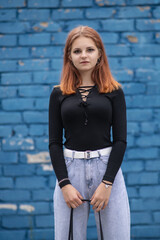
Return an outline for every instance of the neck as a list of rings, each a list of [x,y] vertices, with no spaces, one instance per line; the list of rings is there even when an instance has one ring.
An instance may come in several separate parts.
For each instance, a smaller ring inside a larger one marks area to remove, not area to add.
[[[82,82],[81,86],[91,86],[96,84],[92,81],[91,77],[91,73],[87,72],[88,73],[84,72],[82,73],[81,74]]]

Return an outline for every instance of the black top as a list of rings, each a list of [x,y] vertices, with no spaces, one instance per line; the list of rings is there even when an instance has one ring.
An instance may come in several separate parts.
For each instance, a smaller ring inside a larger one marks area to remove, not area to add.
[[[59,87],[54,87],[51,93],[49,103],[49,150],[52,164],[58,181],[61,188],[70,182],[68,175],[63,152],[63,145],[67,148],[70,149],[80,151],[91,150],[95,150],[107,147],[112,146],[105,174],[103,179],[113,183],[116,175],[121,165],[127,145],[126,137],[127,138],[126,104],[123,90],[120,88],[109,93],[99,93],[97,84],[88,88],[89,92],[85,100],[81,91],[83,87],[78,88],[74,94],[67,95],[63,95]],[[110,132],[112,126],[113,143],[110,138]],[[63,128],[64,130],[64,135],[66,139],[63,144]]]

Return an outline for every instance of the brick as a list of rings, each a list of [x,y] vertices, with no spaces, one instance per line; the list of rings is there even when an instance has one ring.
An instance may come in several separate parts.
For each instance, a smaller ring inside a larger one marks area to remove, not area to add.
[[[3,240],[8,239],[6,240],[18,239],[16,240],[25,239],[26,231],[24,230],[1,230],[0,233],[0,239]]]
[[[33,86],[20,86],[19,89],[19,96],[24,97],[42,97],[49,96],[49,86],[37,85]]]
[[[16,202],[16,203],[20,201],[25,201],[23,200],[27,201],[31,199],[31,192],[30,194],[29,190],[15,190],[17,189],[12,190],[8,190],[4,189],[6,190],[1,190],[0,193],[0,200],[6,202]]]
[[[155,68],[156,66],[159,71],[160,59],[160,58],[156,57],[158,58],[155,58]]]
[[[100,29],[99,28],[99,22],[98,22],[91,20],[80,20],[82,21],[76,20],[67,20],[66,23],[66,29],[64,30],[68,31],[71,31],[72,29],[81,25],[85,25],[93,28],[96,30]]]
[[[139,161],[128,161],[124,164],[123,169],[123,171],[128,173],[129,172],[138,172],[144,170],[144,163],[143,162],[138,160]],[[129,176],[130,178],[130,173]]]
[[[47,8],[58,7],[59,5],[59,1],[57,0],[51,1],[53,0],[44,0],[46,1],[40,0],[28,0],[28,7],[35,8]]]
[[[32,60],[19,60],[18,63],[18,70],[21,71],[28,71],[45,70],[47,71],[49,68],[49,60],[47,59],[34,59]]]
[[[156,171],[160,169],[160,161],[158,160],[153,160],[155,161],[151,160],[150,161],[146,161],[145,164],[145,169],[148,171]]]
[[[106,1],[104,0],[96,0],[95,2],[98,6],[102,7],[100,6],[115,6],[115,5],[119,6],[117,5],[122,6],[120,5],[124,6],[125,5],[125,1],[123,0],[113,0],[115,1],[111,0]]]
[[[15,186],[16,188],[25,189],[32,189],[45,188],[46,182],[46,178],[42,177],[34,176],[30,177],[17,177],[16,179]]]
[[[131,6],[132,7],[128,6],[126,7],[120,8],[116,16],[118,18],[144,18],[144,17],[148,18],[146,17],[150,18],[151,14],[151,7],[149,6],[145,7],[135,6],[137,7]]]
[[[160,136],[159,134],[155,134],[153,135],[147,136],[143,136],[139,137],[136,141],[136,145],[142,147],[146,146],[145,147],[149,146],[147,147],[156,146],[160,146],[160,140],[159,142]]]
[[[45,131],[44,130],[44,126],[39,124],[31,124],[29,128],[29,135],[32,136],[42,136],[43,135]]]
[[[21,117],[20,113],[16,113],[15,111],[15,113],[9,112],[0,112],[0,123],[2,124],[17,123],[21,123],[22,119],[21,121]]]
[[[0,61],[0,72],[3,72],[1,73],[5,72],[16,71],[17,69],[17,64],[16,60],[4,60]]]
[[[47,21],[43,22],[37,22],[32,25],[32,27],[33,31],[38,32],[43,32],[41,31],[50,32],[54,32],[61,31],[62,28],[61,27],[60,23],[55,22],[51,21]]]
[[[42,45],[46,45],[44,44],[49,45],[50,43],[50,34],[48,33],[36,33],[32,34],[28,34],[20,35],[19,38],[19,45],[24,46],[31,46]]]
[[[147,19],[143,20],[145,19],[138,20],[140,19],[136,20],[136,29],[140,31],[151,31],[160,30],[160,23],[159,19],[149,19],[149,20]],[[147,50],[146,47],[145,49]]]
[[[0,34],[0,46],[4,46],[2,47],[7,46],[15,46],[17,43],[17,39],[16,35],[8,35]]]
[[[0,21],[11,21],[16,19],[16,10],[11,9],[5,10],[1,9],[0,12]]]
[[[153,17],[158,18],[160,18],[160,5],[159,7],[157,6],[153,11]]]
[[[146,79],[149,84],[149,82],[153,83],[153,81],[157,81],[157,80],[160,76],[160,71],[156,71],[151,69],[137,69],[135,75],[136,73],[136,78],[140,80],[139,81],[147,82],[146,81]]]
[[[144,45],[142,46],[138,45],[140,46],[133,46],[132,49],[134,55],[137,56],[157,56],[157,52],[160,52],[160,46],[156,44],[145,44],[145,47]]]
[[[33,190],[32,192],[33,200],[36,201],[41,201],[39,200],[44,201],[44,200],[47,201],[52,201],[53,199],[53,190],[49,189],[51,188],[47,189],[47,188],[44,190]]]
[[[104,18],[104,19],[108,18],[112,18],[115,13],[116,12],[114,8],[106,8],[100,7],[102,8],[90,8],[86,9],[86,14],[85,12],[86,18],[91,19],[99,19]]]
[[[67,0],[62,0],[62,4],[61,2],[62,7],[88,7],[92,6],[92,0],[83,0],[79,1]]]
[[[18,154],[15,152],[0,152],[0,164],[8,164],[17,163],[18,161]]]
[[[135,94],[133,95],[137,94],[144,93],[146,89],[145,85],[142,83],[129,83],[126,85],[124,85],[124,88],[125,94],[129,94],[130,95]],[[137,99],[137,96],[136,97]],[[133,97],[132,98],[133,100]]]
[[[152,238],[152,240],[154,236],[154,238],[156,237],[160,237],[160,230],[159,226],[134,226],[132,229],[132,236],[135,237],[141,237]]]
[[[149,211],[160,210],[160,208],[159,199],[157,198],[155,198],[151,196],[148,198],[143,198],[131,199],[130,203],[131,209],[131,211]],[[152,188],[151,186],[150,188]],[[152,193],[152,190],[151,191]]]
[[[122,70],[124,71],[120,70],[115,71],[117,70],[113,71],[112,72],[113,76],[114,75],[118,82],[127,81],[125,80],[130,81],[132,81],[133,77],[133,71],[131,70]]]
[[[23,110],[30,110],[34,109],[34,99],[29,99],[16,98],[12,99],[6,99],[2,100],[2,109],[7,110],[12,110],[10,111],[16,110],[14,111]]]
[[[20,85],[26,84],[30,84],[32,81],[31,77],[31,73],[27,73],[28,72],[24,73],[5,73],[1,75],[1,83],[4,85],[13,85],[11,84],[17,85],[22,84]],[[13,87],[10,89],[14,89]]]
[[[156,95],[160,94],[160,85],[159,84],[155,82],[154,84],[154,82],[152,83],[147,84],[147,89],[146,94],[152,94]]]
[[[59,9],[52,10],[52,19],[55,20],[61,20],[74,19],[78,19],[76,18],[82,19],[83,17],[83,11],[80,9],[70,9],[72,8],[66,9],[61,8]]]
[[[29,111],[27,111],[23,113],[24,122],[29,123],[38,123],[36,124],[41,123],[47,123],[48,121],[48,112],[41,112],[35,111],[37,112],[33,111],[35,112]]]
[[[154,219],[155,223],[160,223],[160,212],[154,212],[153,215],[154,215]]]
[[[106,20],[101,20],[102,28],[102,30],[114,32],[115,32],[119,31],[118,32],[128,31],[132,31],[134,30],[134,26],[133,22],[134,24],[133,20],[123,20],[119,19],[121,20],[117,19],[108,19]]]
[[[135,107],[144,108],[156,108],[160,106],[160,96],[152,96],[136,95],[138,96],[133,96],[132,98],[131,105],[134,109],[134,107],[137,108]],[[145,89],[144,85],[139,85],[143,88],[141,89]],[[128,88],[126,88],[127,90],[126,92],[128,93]],[[136,86],[137,84],[133,85],[131,86]],[[132,90],[134,89],[133,87]]]
[[[135,135],[133,134],[138,134],[140,130],[139,124],[134,122],[128,122],[127,125],[127,132],[132,134]]]
[[[160,186],[156,186],[157,185],[153,186],[144,186],[139,189],[140,197],[144,198],[149,197],[156,198],[160,197]]]
[[[19,17],[18,15],[18,17],[20,20],[27,21],[44,21],[49,20],[50,14],[50,13],[49,9],[19,9],[18,12]]]
[[[151,120],[152,118],[152,116],[153,114],[151,109],[128,109],[127,111],[127,115],[128,121],[136,121],[138,122]]]
[[[27,48],[23,48],[20,47],[16,48],[1,48],[0,51],[0,58],[3,59],[15,59],[24,58],[28,58],[29,56],[29,49]]]
[[[35,72],[33,75],[33,82],[37,83],[41,83],[42,84],[44,83],[47,84],[45,83],[50,84],[48,83],[52,84],[56,84],[57,81],[60,77],[61,72],[59,71],[51,71],[47,72],[48,71],[44,72]]]
[[[7,137],[11,136],[11,135],[12,131],[11,133],[12,129],[11,126],[0,126],[0,137]]]
[[[121,67],[124,68],[128,68],[135,69],[139,68],[140,65],[141,67],[142,68],[153,68],[154,64],[153,66],[153,60],[151,58],[147,57],[136,57],[132,56],[134,57],[126,57],[121,59]]]
[[[18,165],[14,166],[12,165],[8,166],[4,166],[3,170],[4,172],[4,176],[30,176],[35,174],[35,166],[33,165],[28,165],[24,164],[26,165],[22,164],[24,165],[20,164],[22,165],[18,164],[20,165],[16,166]]]
[[[99,34],[104,44],[109,43],[118,43],[119,37],[118,39],[118,34],[116,33],[110,33],[102,32]]]
[[[38,240],[43,239],[47,240],[54,239],[54,233],[53,228],[48,228],[43,229],[33,229],[32,232],[33,239]],[[27,235],[28,239],[30,238],[30,233],[29,231]]]
[[[17,205],[12,203],[3,203],[5,204],[1,203],[0,204],[0,216],[9,215],[15,215],[17,212]]]
[[[32,47],[31,51],[31,55],[34,57],[46,58],[44,57],[53,58],[62,57],[63,51],[62,52],[62,47],[56,46],[58,47],[52,46],[54,47],[45,46],[47,47]],[[57,60],[56,58],[55,61]]]
[[[30,217],[30,221],[28,221],[28,216],[3,216],[2,219],[2,227],[9,228],[28,228],[32,225],[33,227],[33,219],[34,218]]]
[[[13,179],[8,177],[1,177],[0,185],[0,189],[4,189],[13,188]]]
[[[157,124],[154,122],[144,122],[142,123],[141,124],[141,132],[144,133],[151,133],[149,134],[156,132]]]
[[[36,216],[35,219],[35,223],[36,227],[43,227],[41,228],[48,227],[53,227],[54,226],[53,217],[52,215],[47,216],[43,215],[44,216]]]
[[[121,43],[129,43],[127,42],[134,44],[146,43],[150,43],[154,42],[154,38],[153,40],[154,37],[152,31],[151,33],[147,32],[148,33],[142,32],[143,33],[139,32],[124,32],[126,33],[122,33],[121,38]]]
[[[121,44],[122,45],[110,45],[108,46],[107,44],[106,48],[106,52],[108,56],[126,56],[131,55],[131,52],[129,47],[125,45]]]
[[[9,33],[9,34],[16,33],[24,33],[28,31],[30,27],[30,26],[28,22],[2,22],[4,23],[0,23],[1,34],[2,33],[6,33],[4,34]]]
[[[50,213],[49,203],[47,202],[41,201],[43,202],[23,202],[22,206],[23,205],[28,205],[32,208],[30,209],[33,209],[33,213],[36,215],[40,215],[45,214],[49,215]],[[27,211],[27,208],[26,210],[21,206],[20,208],[19,206],[18,213],[20,215],[26,215]]]
[[[59,70],[61,70],[63,65],[63,61],[64,60],[60,59],[56,58],[58,59],[53,59],[51,62],[51,69],[55,70],[54,71],[53,74],[57,74],[57,79],[60,79],[60,72],[56,71]]]
[[[159,154],[158,148],[154,148],[150,147],[149,148],[143,147],[145,148],[140,147],[142,148],[135,147],[137,148],[128,149],[127,151],[127,155],[128,159],[151,159],[158,158]]]
[[[9,87],[3,86],[1,87],[0,88],[0,94],[1,98],[15,97],[17,93],[17,88],[15,87]]]
[[[39,98],[41,99],[36,99],[35,102],[35,107],[33,107],[37,110],[48,110],[48,98],[42,98],[44,99]]]
[[[40,137],[36,139],[35,140],[36,148],[39,150],[46,150],[47,152],[48,148],[48,137],[47,139],[43,137],[40,138]]]
[[[152,218],[150,213],[146,212],[133,212],[131,216],[132,216],[131,220],[132,224],[135,224],[133,225],[138,224],[136,225],[145,224],[151,224],[152,222]]]
[[[146,184],[148,185],[153,184],[151,185],[155,184],[159,184],[158,183],[159,178],[158,173],[146,172],[142,172],[138,173],[130,173],[127,177],[127,183],[130,185],[134,185],[136,184],[141,185]]]
[[[52,35],[51,39],[53,44],[56,45],[62,45],[60,44],[64,45],[66,41],[68,35],[68,31],[67,33],[65,32],[58,32],[60,33],[56,33],[52,34]]]
[[[23,137],[28,135],[28,129],[26,125],[15,125],[13,128],[14,133],[16,137]]]
[[[159,2],[160,4],[160,0],[148,0],[147,2],[144,0],[135,0],[133,1],[134,0],[130,1],[130,4],[133,5],[138,5],[136,4],[141,5],[147,5],[152,4],[155,5],[153,4],[157,5]]]
[[[138,192],[136,188],[134,187],[136,186],[130,187],[128,185],[127,190],[129,199],[130,198],[137,198],[138,196]]]
[[[3,150],[9,150],[7,151],[18,150],[33,150],[34,148],[34,143],[32,138],[27,138],[15,137],[11,137],[13,138],[4,139],[2,140],[2,144]]]

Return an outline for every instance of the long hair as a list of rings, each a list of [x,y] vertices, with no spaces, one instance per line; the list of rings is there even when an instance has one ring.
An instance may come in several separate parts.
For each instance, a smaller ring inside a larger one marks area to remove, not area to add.
[[[105,53],[105,49],[102,41],[99,35],[93,28],[86,26],[84,26],[80,25],[70,31],[67,37],[65,47],[64,49],[63,66],[61,74],[61,78],[60,85],[55,85],[60,87],[62,94],[71,94],[76,93],[76,88],[78,88],[82,83],[82,79],[80,73],[72,63],[69,57],[70,57],[71,49],[73,41],[79,37],[82,36],[89,38],[93,40],[96,46],[101,53],[101,55],[94,69],[91,74],[91,78],[94,83],[97,84],[99,92],[102,93],[112,92],[114,90],[118,89],[122,85],[116,81],[113,77],[110,70],[106,54]]]

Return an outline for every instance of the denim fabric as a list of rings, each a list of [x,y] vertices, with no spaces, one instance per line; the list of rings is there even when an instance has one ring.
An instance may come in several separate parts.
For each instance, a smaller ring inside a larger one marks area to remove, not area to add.
[[[130,240],[130,209],[127,192],[122,171],[120,167],[115,178],[112,188],[108,204],[104,210],[101,210],[101,218],[104,240]],[[89,159],[82,158],[80,159],[72,157],[68,157],[64,156],[69,178],[72,184],[80,193],[84,199],[90,199],[98,186],[100,184],[105,173],[110,153],[107,155]],[[55,239],[56,240],[68,240],[69,223],[70,217],[70,213],[71,209],[67,205],[65,201],[61,190],[56,179],[56,185],[53,196],[54,208]],[[87,224],[91,205],[87,202],[83,202],[83,204],[76,208],[74,208],[73,215],[73,234],[74,240],[87,240]],[[97,228],[98,236],[98,240],[100,240],[99,218],[98,213],[94,211]]]

